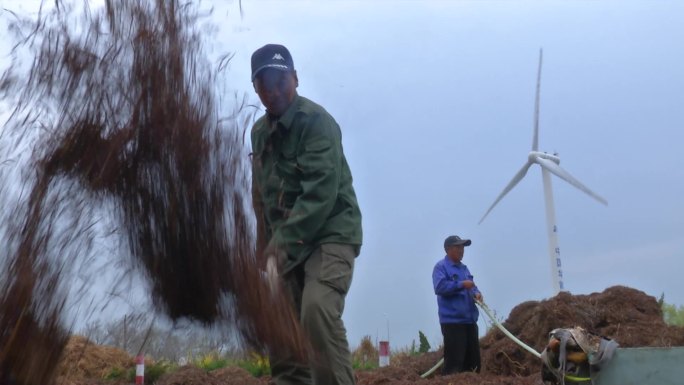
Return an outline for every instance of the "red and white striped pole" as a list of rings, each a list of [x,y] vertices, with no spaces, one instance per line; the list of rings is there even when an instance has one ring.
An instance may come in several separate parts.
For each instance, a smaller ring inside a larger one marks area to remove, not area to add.
[[[144,383],[144,356],[143,354],[139,354],[136,358],[136,371],[135,384],[138,385],[143,385]]]
[[[390,358],[389,341],[379,341],[379,366],[382,367],[388,366],[390,363]]]

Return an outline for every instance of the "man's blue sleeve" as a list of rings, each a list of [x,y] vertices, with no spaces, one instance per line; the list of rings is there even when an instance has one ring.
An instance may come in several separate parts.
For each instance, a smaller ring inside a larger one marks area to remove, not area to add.
[[[442,265],[438,263],[434,268],[432,277],[435,294],[438,295],[447,296],[455,293],[463,289],[462,284],[454,280],[447,275],[446,269]]]
[[[482,295],[481,294],[481,293],[476,285],[472,288],[473,293]],[[473,277],[473,276],[468,269],[468,275],[469,277]],[[473,281],[474,283],[474,278],[471,278]]]

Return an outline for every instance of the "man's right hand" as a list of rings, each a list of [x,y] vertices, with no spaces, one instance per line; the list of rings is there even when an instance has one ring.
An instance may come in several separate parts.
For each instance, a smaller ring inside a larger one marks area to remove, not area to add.
[[[272,250],[270,253],[266,254],[267,261],[266,262],[266,275],[268,283],[272,291],[275,293],[279,286],[280,273],[286,261],[287,257],[286,253],[282,250]]]
[[[462,287],[466,289],[470,289],[474,287],[475,285],[473,281],[471,280],[463,280],[465,281],[461,281]]]

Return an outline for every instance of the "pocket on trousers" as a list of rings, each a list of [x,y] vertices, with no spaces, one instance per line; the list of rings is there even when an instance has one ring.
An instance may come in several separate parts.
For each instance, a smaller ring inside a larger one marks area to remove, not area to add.
[[[354,256],[354,249],[352,245],[334,244],[323,244],[321,247],[321,261],[319,281],[333,288],[337,291],[343,294],[347,293],[350,287],[353,274]]]

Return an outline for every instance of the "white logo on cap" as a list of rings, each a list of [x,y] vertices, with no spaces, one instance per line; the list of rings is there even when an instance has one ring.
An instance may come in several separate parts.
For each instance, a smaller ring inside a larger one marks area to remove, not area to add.
[[[285,60],[281,54],[280,53],[276,53],[272,58],[272,60]]]

